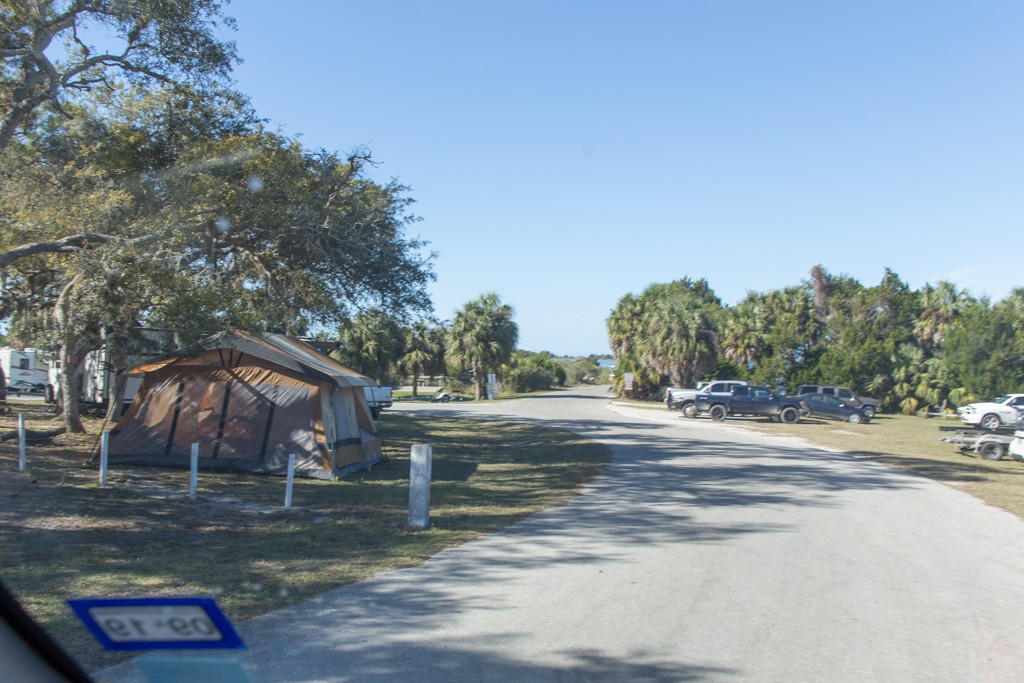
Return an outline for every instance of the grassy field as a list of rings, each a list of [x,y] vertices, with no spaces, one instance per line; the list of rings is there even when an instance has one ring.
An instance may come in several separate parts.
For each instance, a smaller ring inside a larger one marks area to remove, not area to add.
[[[519,423],[489,421],[483,430],[477,420],[401,416],[385,412],[382,423],[388,461],[340,483],[304,479],[296,480],[292,511],[284,511],[284,477],[200,473],[197,501],[188,500],[188,471],[134,467],[111,469],[108,487],[99,489],[97,469],[85,465],[96,443],[100,420],[87,421],[88,435],[63,435],[50,446],[29,446],[27,473],[19,473],[16,441],[0,443],[0,577],[36,618],[90,670],[109,665],[121,657],[103,652],[62,602],[67,597],[168,595],[214,595],[231,620],[240,621],[386,570],[419,564],[443,549],[499,529],[534,512],[568,500],[611,459],[608,448],[567,433]],[[424,531],[407,530],[409,451],[413,442],[433,445],[432,527]],[[56,423],[38,404],[11,404],[26,411],[29,429],[43,429]],[[16,428],[15,416],[0,416],[0,432]]]

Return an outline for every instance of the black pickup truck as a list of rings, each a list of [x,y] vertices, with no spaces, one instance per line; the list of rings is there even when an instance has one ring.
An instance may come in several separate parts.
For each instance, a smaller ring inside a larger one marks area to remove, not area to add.
[[[778,397],[766,386],[734,386],[728,394],[697,396],[697,413],[707,412],[713,420],[720,421],[731,415],[735,416],[740,415],[765,416],[772,420],[787,423],[796,423],[810,411],[802,399]]]

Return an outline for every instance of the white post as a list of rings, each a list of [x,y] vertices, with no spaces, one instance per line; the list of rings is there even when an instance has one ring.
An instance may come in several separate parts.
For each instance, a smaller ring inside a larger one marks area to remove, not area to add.
[[[189,496],[192,501],[196,501],[197,493],[198,458],[199,450],[199,444],[194,442],[191,446],[191,462],[190,485]]]
[[[24,472],[26,468],[26,438],[25,417],[22,412],[18,417],[19,445],[19,471]]]
[[[285,510],[290,510],[292,506],[292,497],[296,457],[296,453],[290,453],[288,459],[288,465],[286,485],[285,505],[284,506]]]
[[[102,488],[106,486],[107,482],[108,457],[109,451],[109,432],[104,431],[101,436],[100,466],[99,485]]]
[[[423,444],[414,444],[411,449],[410,464],[410,485],[408,519],[408,527],[419,529],[426,529],[429,525],[430,489],[432,462],[432,446]]]

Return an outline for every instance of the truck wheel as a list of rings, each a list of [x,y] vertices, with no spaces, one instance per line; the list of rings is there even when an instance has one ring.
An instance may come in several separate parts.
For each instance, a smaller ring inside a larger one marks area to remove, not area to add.
[[[718,421],[722,421],[726,418],[727,414],[727,410],[724,406],[719,404],[711,407],[709,413],[712,420]]]
[[[799,411],[795,408],[790,406],[783,409],[780,414],[780,418],[783,423],[790,424],[794,424],[798,422],[800,418]]]
[[[876,413],[874,407],[866,405],[862,406],[863,413],[868,419],[872,419]]]
[[[1001,421],[998,415],[994,414],[987,414],[981,419],[980,424],[983,428],[991,430],[998,429],[1001,425]]]
[[[851,413],[848,417],[848,422],[854,424],[858,424],[862,422],[862,416],[858,413]]]
[[[697,416],[697,407],[695,402],[689,402],[682,405],[681,411],[684,416],[688,418],[693,418]]]
[[[985,460],[996,461],[1002,459],[1004,452],[1004,445],[1000,443],[990,441],[982,444],[978,450],[979,455]]]

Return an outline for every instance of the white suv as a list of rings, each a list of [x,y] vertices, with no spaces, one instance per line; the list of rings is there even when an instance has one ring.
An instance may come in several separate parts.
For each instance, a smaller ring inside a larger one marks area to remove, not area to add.
[[[1013,427],[1019,425],[1024,409],[1024,394],[1011,394],[998,397],[988,402],[974,403],[958,408],[957,413],[960,419],[965,423],[979,426],[990,430],[1002,427]]]

